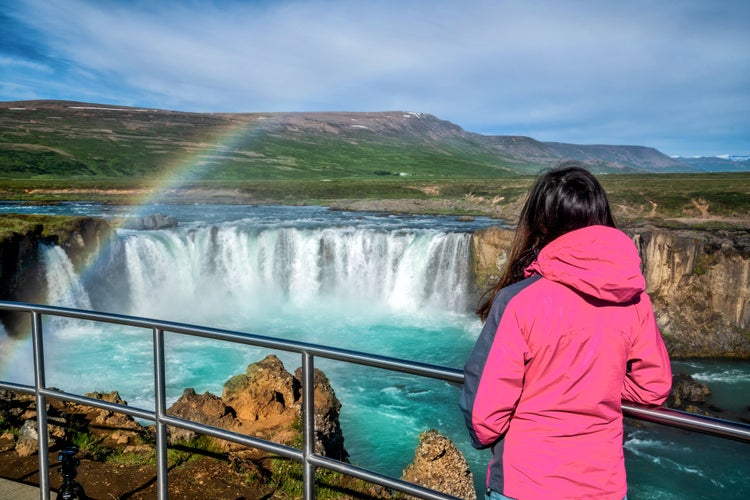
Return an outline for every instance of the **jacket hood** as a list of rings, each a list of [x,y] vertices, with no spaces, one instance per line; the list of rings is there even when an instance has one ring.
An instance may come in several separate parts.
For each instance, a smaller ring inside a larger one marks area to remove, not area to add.
[[[540,274],[545,278],[568,286],[586,295],[610,302],[621,303],[630,301],[645,290],[645,280],[641,272],[641,261],[635,245],[629,237],[618,229],[606,226],[589,226],[565,234],[546,245],[540,252],[537,258],[525,271],[526,275]]]

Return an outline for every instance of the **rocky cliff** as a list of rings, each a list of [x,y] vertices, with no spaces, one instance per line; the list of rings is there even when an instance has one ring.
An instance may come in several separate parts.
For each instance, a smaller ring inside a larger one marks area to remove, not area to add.
[[[90,217],[70,218],[69,222],[51,229],[40,222],[27,224],[29,228],[22,232],[17,232],[0,241],[0,300],[34,303],[43,303],[47,293],[44,271],[39,252],[40,244],[57,245],[64,249],[75,267],[79,268],[87,263],[102,245],[112,234],[113,228],[104,220]],[[0,320],[8,333],[12,335],[18,332],[28,331],[28,316],[0,310]]]
[[[706,231],[661,229],[649,225],[624,229],[632,237],[640,253],[648,291],[653,301],[658,323],[672,357],[715,357],[750,358],[750,231]],[[506,260],[513,232],[499,228],[490,228],[474,234],[472,240],[477,293],[480,294],[495,282]]]

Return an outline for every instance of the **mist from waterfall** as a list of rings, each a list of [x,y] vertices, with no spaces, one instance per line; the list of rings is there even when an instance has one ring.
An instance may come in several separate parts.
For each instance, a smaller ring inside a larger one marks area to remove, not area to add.
[[[151,317],[193,322],[228,314],[237,317],[277,314],[290,310],[378,311],[382,312],[421,314],[431,310],[465,313],[468,303],[469,277],[469,233],[448,233],[436,230],[406,231],[385,231],[348,227],[326,228],[256,228],[234,224],[195,229],[146,232],[124,232],[102,260],[108,264],[87,277],[90,288],[98,291],[91,300],[95,308]]]

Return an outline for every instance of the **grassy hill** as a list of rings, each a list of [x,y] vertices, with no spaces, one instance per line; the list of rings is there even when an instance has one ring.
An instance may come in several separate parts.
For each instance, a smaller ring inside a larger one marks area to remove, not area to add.
[[[505,136],[488,136],[467,132],[458,126],[428,114],[402,112],[356,113],[192,113],[58,101],[0,102],[0,177],[21,179],[68,178],[155,178],[178,173],[185,180],[205,181],[370,178],[394,176],[424,178],[499,178],[534,173],[567,157],[586,161],[596,172],[669,171],[689,168],[650,148],[627,146],[581,146],[539,142],[527,137]]]
[[[5,103],[0,109],[0,175],[13,178],[110,177],[159,177],[181,169],[186,180],[305,179],[404,175],[435,177],[508,175],[516,170],[456,126],[427,115],[392,113],[275,114],[265,113],[223,114],[177,112],[48,101],[26,103]],[[538,169],[540,165],[524,165],[526,169]]]

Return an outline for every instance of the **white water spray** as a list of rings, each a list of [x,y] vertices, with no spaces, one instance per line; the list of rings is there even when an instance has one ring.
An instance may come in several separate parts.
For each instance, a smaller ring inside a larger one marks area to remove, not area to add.
[[[122,246],[129,311],[117,311],[152,317],[169,318],[189,312],[192,316],[206,317],[217,311],[258,311],[291,306],[302,308],[334,306],[341,307],[380,307],[402,312],[436,309],[462,312],[466,306],[469,284],[469,234],[429,230],[407,231],[381,231],[348,227],[311,229],[291,228],[258,229],[239,225],[228,225],[189,230],[124,233]]]

